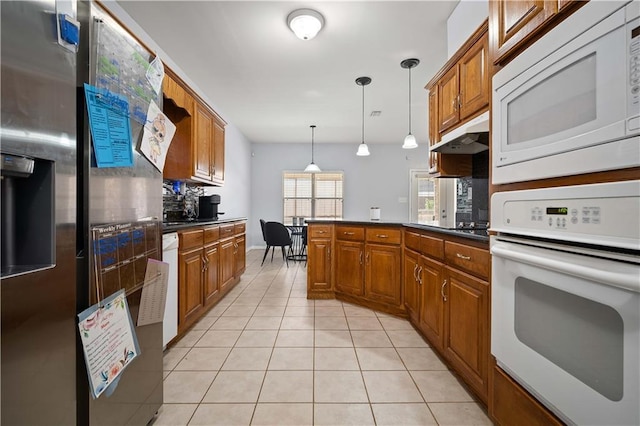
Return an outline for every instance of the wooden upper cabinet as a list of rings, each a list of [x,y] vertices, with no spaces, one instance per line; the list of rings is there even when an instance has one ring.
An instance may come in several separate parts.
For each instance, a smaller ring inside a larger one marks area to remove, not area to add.
[[[213,144],[212,138],[213,116],[204,108],[200,105],[196,105],[195,110],[195,143],[193,147],[194,153],[194,175],[207,180],[211,180],[212,164],[212,156],[211,156]]]
[[[491,59],[493,63],[503,65],[548,31],[555,25],[575,11],[586,2],[573,0],[490,0],[489,5],[489,19]]]
[[[488,87],[489,79],[488,56],[488,38],[484,37],[471,47],[462,58],[459,63],[459,119],[462,120],[469,117],[489,104],[489,91]]]
[[[213,181],[221,185],[224,183],[225,171],[225,127],[223,122],[216,117],[213,122],[212,171],[211,175]]]
[[[458,66],[454,65],[437,83],[438,102],[438,129],[440,133],[443,133],[457,124],[460,120],[458,111],[459,93],[459,87]]]
[[[165,101],[163,105],[163,111],[176,126],[176,132],[167,153],[163,175],[164,179],[183,180],[198,184],[205,184],[221,186],[224,184],[225,170],[225,122],[213,110],[178,79],[166,73],[163,83],[163,96]]]
[[[431,90],[429,93],[429,145],[431,146],[439,142],[439,136],[437,116],[438,106],[437,90]],[[429,173],[435,173],[438,169],[438,161],[439,157],[438,153],[429,151]]]

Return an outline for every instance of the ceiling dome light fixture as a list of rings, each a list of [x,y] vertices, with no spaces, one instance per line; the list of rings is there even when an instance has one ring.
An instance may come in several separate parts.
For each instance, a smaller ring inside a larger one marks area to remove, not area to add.
[[[310,40],[314,38],[322,28],[324,25],[324,19],[322,15],[316,11],[311,9],[299,9],[290,13],[287,18],[287,23],[289,27],[295,34],[299,38],[303,40]]]
[[[417,66],[420,62],[418,59],[412,58],[403,60],[400,64],[402,68],[409,69],[409,134],[405,137],[402,149],[413,149],[418,147],[415,136],[412,134],[411,121],[411,69]]]
[[[361,143],[358,148],[356,156],[369,156],[370,154],[368,147],[364,141],[364,136],[365,132],[364,131],[365,127],[364,122],[364,113],[365,109],[364,98],[364,87],[371,83],[372,79],[368,77],[362,77],[356,78],[355,82],[362,87],[362,139]]]
[[[304,171],[307,172],[321,172],[321,170],[314,162],[314,131],[316,127],[316,125],[311,125],[310,127],[312,131],[312,156],[311,163],[306,167]]]

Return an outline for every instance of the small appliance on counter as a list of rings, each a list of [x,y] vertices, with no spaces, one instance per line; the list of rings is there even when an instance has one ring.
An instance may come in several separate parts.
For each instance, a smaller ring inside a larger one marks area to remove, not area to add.
[[[220,195],[213,194],[215,195],[201,196],[199,198],[199,209],[198,220],[218,220],[218,215],[224,214],[224,212],[219,212],[218,209],[221,200]]]

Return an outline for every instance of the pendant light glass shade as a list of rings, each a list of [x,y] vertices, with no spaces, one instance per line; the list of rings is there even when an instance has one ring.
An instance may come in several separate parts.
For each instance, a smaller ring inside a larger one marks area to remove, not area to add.
[[[370,154],[367,144],[364,141],[364,87],[372,82],[371,78],[367,77],[360,77],[355,80],[357,84],[362,87],[362,139],[361,143],[358,148],[356,155],[359,156],[369,156]]]
[[[311,125],[312,135],[312,156],[311,161],[304,170],[306,172],[320,172],[321,170],[314,162],[314,131],[316,127],[316,125]]]
[[[409,70],[409,101],[408,105],[409,119],[409,132],[404,141],[402,148],[405,149],[413,149],[418,147],[418,145],[415,137],[412,133],[411,122],[411,69],[415,67],[419,64],[420,60],[413,58],[409,59],[401,61],[401,67]]]
[[[359,156],[369,156],[370,154],[367,144],[366,145],[363,141],[359,146],[356,155]]]
[[[410,149],[417,148],[418,146],[416,139],[414,135],[410,133],[405,137],[404,142],[402,148],[406,149]]]

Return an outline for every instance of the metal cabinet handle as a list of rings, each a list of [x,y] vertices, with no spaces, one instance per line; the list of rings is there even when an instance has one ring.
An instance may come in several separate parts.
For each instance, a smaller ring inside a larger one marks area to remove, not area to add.
[[[446,302],[447,300],[447,298],[444,292],[444,289],[447,283],[447,282],[446,278],[443,282],[441,289],[441,295],[444,301]]]
[[[203,274],[207,269],[208,265],[207,264],[207,259],[202,255],[201,254],[201,259],[203,263],[202,270]]]
[[[321,230],[315,231],[319,234],[323,234],[327,231]]]
[[[327,256],[330,261],[331,258],[331,248],[329,247],[327,251]]]
[[[364,264],[363,263],[363,255],[362,251],[360,251],[359,260],[360,265]]]
[[[365,258],[365,261],[368,265],[369,261],[369,254],[367,251]]]
[[[354,232],[346,232],[345,230],[344,235],[350,235],[348,236],[353,235],[354,235]]]
[[[422,277],[421,279],[422,270],[423,270],[422,266],[420,266],[418,272],[418,282],[421,286],[423,284]]]
[[[469,261],[470,259],[471,261],[471,257],[470,256],[466,256],[459,253],[456,253],[457,258],[458,258]]]
[[[413,273],[414,279],[417,283],[419,280],[417,276],[418,266],[417,262],[414,267]]]
[[[376,234],[376,237],[381,238],[388,238],[388,236],[384,234]]]

